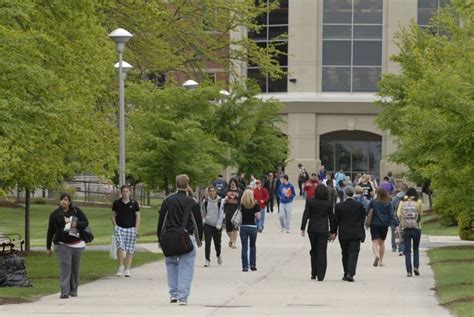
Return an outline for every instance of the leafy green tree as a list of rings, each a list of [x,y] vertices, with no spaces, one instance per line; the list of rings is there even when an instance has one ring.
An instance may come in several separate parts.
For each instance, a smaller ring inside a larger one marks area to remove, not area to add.
[[[391,158],[396,162],[406,165],[412,174],[420,178],[430,179],[434,195],[434,205],[444,224],[454,219],[458,221],[461,239],[474,239],[474,203],[471,190],[474,185],[472,157],[474,157],[474,91],[474,2],[452,0],[452,6],[440,12],[437,18],[433,20],[431,30],[422,30],[414,23],[398,32],[397,43],[401,53],[391,58],[401,65],[401,74],[385,74],[380,84],[380,95],[384,98],[380,104],[382,111],[377,120],[380,127],[389,130],[398,144],[398,149]]]

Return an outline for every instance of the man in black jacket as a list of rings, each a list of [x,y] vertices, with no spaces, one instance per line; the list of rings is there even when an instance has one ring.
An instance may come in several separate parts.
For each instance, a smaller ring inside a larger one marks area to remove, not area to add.
[[[187,223],[186,227],[187,231],[191,237],[194,247],[192,251],[178,256],[165,257],[170,298],[171,303],[179,302],[180,305],[186,305],[190,290],[193,277],[196,253],[196,249],[203,237],[203,224],[199,205],[195,199],[187,195],[187,189],[189,182],[189,177],[184,174],[176,176],[176,182],[177,192],[165,198],[160,209],[157,230],[158,242],[163,229],[168,230],[174,228],[180,228],[182,224],[184,215],[186,210],[191,210],[191,215],[188,219],[184,219]]]
[[[356,273],[356,269],[359,251],[360,251],[360,243],[365,240],[364,219],[365,221],[365,210],[362,204],[353,199],[353,194],[354,194],[352,186],[346,186],[344,190],[346,200],[336,205],[335,212],[335,226],[332,232],[334,234],[339,230],[338,234],[342,252],[342,260],[344,271],[344,275],[342,279],[349,282],[354,282],[354,277]]]

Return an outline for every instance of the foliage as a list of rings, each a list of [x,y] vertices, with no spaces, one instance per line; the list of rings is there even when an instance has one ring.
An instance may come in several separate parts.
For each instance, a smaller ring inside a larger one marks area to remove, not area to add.
[[[472,61],[474,60],[474,3],[452,0],[452,6],[442,11],[434,21],[431,30],[439,30],[434,34],[428,30],[422,30],[414,22],[409,28],[402,28],[397,37],[400,53],[391,58],[401,66],[401,74],[386,74],[380,83],[380,90],[382,111],[377,120],[379,126],[390,131],[398,144],[398,149],[391,159],[396,162],[406,165],[412,174],[422,178],[431,179],[431,187],[435,193],[434,204],[442,219],[454,217],[463,219],[463,230],[473,232],[474,210],[474,203],[471,192],[474,185],[472,157],[474,157],[474,70]]]

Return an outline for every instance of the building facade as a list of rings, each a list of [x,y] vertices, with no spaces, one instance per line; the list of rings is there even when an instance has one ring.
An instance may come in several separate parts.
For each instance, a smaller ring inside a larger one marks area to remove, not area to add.
[[[290,143],[290,160],[285,170],[295,182],[297,174],[297,164],[302,163],[309,172],[316,172],[323,164],[329,172],[341,169],[353,178],[357,173],[369,173],[378,178],[383,177],[388,171],[401,172],[403,168],[388,162],[387,157],[396,147],[388,132],[380,130],[374,121],[380,110],[374,103],[377,99],[377,84],[383,73],[399,72],[399,66],[390,60],[390,56],[399,52],[394,42],[396,32],[403,26],[408,26],[413,19],[421,26],[426,26],[430,18],[440,6],[446,4],[447,0],[281,0],[279,9],[260,17],[258,21],[262,28],[259,32],[247,32],[245,27],[231,35],[236,37],[247,36],[263,47],[271,43],[278,45],[279,49],[288,53],[278,57],[281,67],[289,74],[278,80],[271,80],[254,65],[236,64],[236,69],[242,76],[255,79],[262,89],[262,98],[277,98],[284,104],[282,131],[288,136]],[[264,3],[271,0],[257,0]],[[284,38],[281,33],[288,33]]]

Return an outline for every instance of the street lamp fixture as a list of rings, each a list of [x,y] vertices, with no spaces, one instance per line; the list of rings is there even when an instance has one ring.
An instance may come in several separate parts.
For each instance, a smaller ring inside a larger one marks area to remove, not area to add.
[[[125,185],[126,181],[125,174],[125,118],[124,95],[124,80],[126,72],[131,68],[125,70],[126,66],[124,68],[123,55],[125,45],[130,39],[133,35],[129,32],[121,28],[119,28],[111,32],[108,36],[116,43],[117,52],[119,53],[118,71],[119,73],[119,141],[119,186]]]
[[[189,79],[191,80],[188,80],[182,84],[182,86],[189,90],[190,90],[194,89],[198,87],[198,83],[196,81]]]
[[[130,64],[124,61],[122,61],[122,65],[123,79],[124,81],[126,78],[126,74],[127,74],[129,70],[133,68]],[[119,72],[120,66],[118,62],[115,65],[116,70]]]

